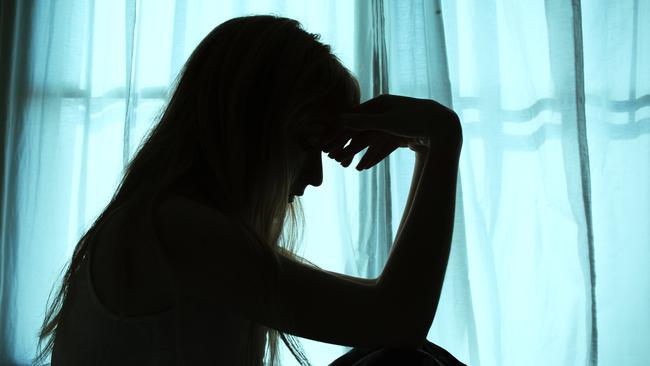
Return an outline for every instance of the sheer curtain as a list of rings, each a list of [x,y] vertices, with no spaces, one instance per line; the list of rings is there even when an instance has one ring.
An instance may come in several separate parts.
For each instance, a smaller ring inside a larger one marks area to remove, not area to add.
[[[650,365],[650,270],[650,68],[650,1],[509,0],[405,1],[335,1],[269,0],[265,1],[155,0],[3,1],[0,5],[1,84],[2,182],[0,200],[0,365],[27,364],[35,352],[37,328],[41,325],[46,301],[76,243],[111,197],[125,166],[161,108],[169,85],[194,47],[216,25],[235,16],[269,13],[298,19],[308,31],[318,33],[360,80],[363,101],[382,92],[434,99],[454,109],[461,116],[464,132],[453,246],[441,301],[428,339],[444,347],[465,363],[479,365]],[[412,151],[398,151],[372,170],[360,173],[340,166],[324,156],[324,183],[316,189],[307,189],[304,196],[306,228],[301,254],[324,268],[363,277],[378,275],[386,259],[406,201],[413,165]],[[305,350],[313,365],[327,364],[348,348],[302,339]],[[285,350],[282,360],[288,365],[297,364]]]

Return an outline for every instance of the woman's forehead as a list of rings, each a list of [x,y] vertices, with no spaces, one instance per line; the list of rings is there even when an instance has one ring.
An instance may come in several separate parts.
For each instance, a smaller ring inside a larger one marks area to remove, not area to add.
[[[338,102],[328,100],[306,109],[301,115],[293,124],[293,129],[300,134],[317,135],[329,132],[333,130],[341,129],[343,126],[340,117],[341,113],[345,113],[348,108],[344,105]]]

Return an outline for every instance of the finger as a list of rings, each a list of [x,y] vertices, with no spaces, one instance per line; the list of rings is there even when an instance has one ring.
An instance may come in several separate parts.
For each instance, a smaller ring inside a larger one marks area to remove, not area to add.
[[[393,144],[386,148],[385,153],[378,157],[378,159],[376,163],[377,164],[385,159],[396,150],[400,147],[399,146],[395,144]]]
[[[328,152],[328,156],[332,158],[336,158],[340,152],[344,149],[346,144],[349,140],[350,139],[344,139],[334,142],[330,143],[327,147],[323,148],[323,151]]]
[[[377,140],[377,135],[374,136],[370,134],[361,134],[358,136],[354,137],[348,145],[342,149],[331,153],[332,156],[338,160],[344,160],[351,156],[354,156]]]
[[[341,164],[344,168],[345,167],[349,166],[351,162],[354,158],[354,156],[350,157],[348,157],[344,159],[337,159],[337,162]]]
[[[338,148],[342,148],[351,138],[353,138],[359,134],[359,132],[348,128],[341,127],[340,129],[334,129],[330,130],[322,135],[320,141],[321,146],[323,151],[331,151]]]
[[[357,155],[359,153],[368,147],[368,145],[364,145],[363,147],[359,148],[357,152],[355,153],[350,153],[346,155],[337,156],[336,159],[339,162],[345,167],[349,166],[350,164],[354,159]]]
[[[331,155],[331,154],[327,156],[335,160],[340,163],[344,161],[350,159],[348,158],[353,158],[355,155],[342,156],[338,155]]]
[[[352,158],[359,153],[365,149],[372,144],[365,142],[356,142],[355,144],[351,143],[337,155],[337,158],[341,160],[347,160],[348,158]]]
[[[379,156],[378,152],[382,149],[376,146],[370,146],[366,152],[357,164],[356,169],[360,171],[370,166],[374,162],[375,156]]]
[[[360,170],[368,169],[373,167],[380,163],[382,161],[393,152],[396,148],[397,147],[393,147],[391,148],[383,149],[380,154],[378,151],[377,155],[363,165],[357,165],[357,169]]]
[[[354,156],[351,156],[345,159],[340,162],[343,167],[348,167],[351,163],[354,158]]]
[[[322,145],[322,149],[324,152],[335,153],[336,153],[343,149],[352,136],[348,135],[339,135],[337,137]]]
[[[356,145],[359,146],[353,150],[347,150],[348,154],[344,154],[341,150],[338,155],[331,155],[330,153],[330,157],[340,163],[345,167],[349,166],[352,161],[357,155],[359,153],[365,149],[370,145],[366,143],[367,144],[360,144]],[[351,152],[356,151],[353,153]]]
[[[386,136],[385,134],[372,131],[367,131],[354,138],[347,147],[342,150],[330,155],[330,157],[334,158],[345,166],[349,165],[352,160],[356,155],[369,146],[376,146],[380,147],[393,146],[390,144],[397,144],[391,140],[386,140]]]
[[[369,148],[357,165],[356,169],[361,170],[369,168],[377,164],[383,160],[394,151],[397,149],[397,145],[395,143],[391,143],[380,147]]]

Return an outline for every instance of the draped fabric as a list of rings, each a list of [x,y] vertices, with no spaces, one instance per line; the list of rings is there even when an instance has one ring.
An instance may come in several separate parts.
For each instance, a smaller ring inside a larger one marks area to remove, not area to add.
[[[383,92],[437,100],[458,112],[464,129],[452,250],[441,299],[428,339],[470,365],[650,365],[650,270],[650,13],[649,0],[455,0],[369,1],[236,0],[114,0],[10,1],[0,1],[0,132],[3,143],[0,152],[0,365],[27,365],[36,350],[36,333],[41,324],[49,294],[55,294],[76,242],[110,200],[125,166],[162,108],[169,85],[195,46],[216,25],[235,16],[271,13],[298,19],[309,32],[318,33],[360,81],[363,101]],[[374,168],[360,173],[323,156],[324,182],[319,188],[308,187],[303,197],[306,225],[301,254],[323,268],[362,277],[378,276],[387,258],[406,202],[414,160],[412,151],[402,148]],[[301,339],[311,364],[327,364],[350,348]],[[296,364],[287,350],[283,350],[283,364]]]

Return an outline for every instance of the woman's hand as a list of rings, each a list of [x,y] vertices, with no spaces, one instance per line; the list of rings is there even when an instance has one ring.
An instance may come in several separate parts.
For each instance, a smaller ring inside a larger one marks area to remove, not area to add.
[[[431,148],[458,149],[462,143],[462,132],[459,119],[453,111],[432,100],[412,98],[403,96],[384,94],[360,104],[356,110],[340,115],[340,127],[331,129],[321,139],[322,150],[329,153],[329,157],[339,161],[345,168],[349,165],[356,154],[368,147],[366,152],[355,169],[360,170],[374,166],[399,147],[409,147],[412,151],[425,152]],[[350,145],[344,145],[351,139]]]

